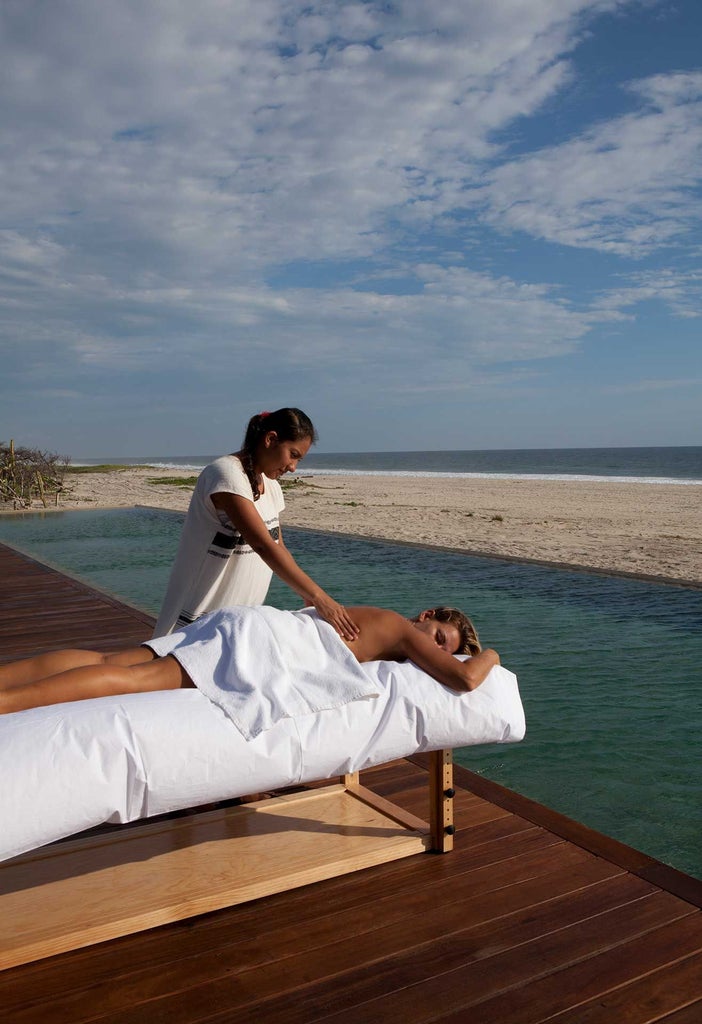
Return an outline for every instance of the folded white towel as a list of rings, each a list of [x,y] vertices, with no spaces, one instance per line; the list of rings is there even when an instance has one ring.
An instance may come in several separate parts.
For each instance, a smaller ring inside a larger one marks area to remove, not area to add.
[[[245,738],[250,739],[269,729],[283,718],[293,718],[343,706],[351,701],[378,697],[377,687],[331,626],[319,617],[313,609],[291,612],[265,606],[225,608],[203,616],[190,625],[172,634],[149,641],[147,645],[159,655],[171,654],[178,660],[197,687],[226,713]]]

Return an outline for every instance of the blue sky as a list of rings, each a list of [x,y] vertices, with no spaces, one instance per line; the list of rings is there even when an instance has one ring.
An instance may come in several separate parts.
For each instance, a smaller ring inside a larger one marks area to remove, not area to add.
[[[325,451],[701,444],[702,440],[702,60],[702,6],[698,0],[463,0],[375,2],[288,0],[51,0],[6,0],[0,7],[0,175],[0,438],[80,457],[217,453],[238,447],[247,417],[259,409],[298,404],[314,418]]]

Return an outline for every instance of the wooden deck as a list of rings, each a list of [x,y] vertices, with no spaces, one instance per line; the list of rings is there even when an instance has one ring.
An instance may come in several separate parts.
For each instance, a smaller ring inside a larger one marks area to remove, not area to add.
[[[699,1024],[702,1017],[702,883],[462,769],[456,769],[456,844],[448,855],[422,854],[0,973],[0,1016],[10,1024],[205,1022],[369,1024],[427,1022],[529,1024],[547,1020],[559,1024]],[[137,643],[149,634],[150,618],[0,545],[0,660],[31,654],[39,637],[44,647],[97,646],[113,649]],[[426,816],[426,770],[419,757],[363,773],[362,783],[419,816]]]

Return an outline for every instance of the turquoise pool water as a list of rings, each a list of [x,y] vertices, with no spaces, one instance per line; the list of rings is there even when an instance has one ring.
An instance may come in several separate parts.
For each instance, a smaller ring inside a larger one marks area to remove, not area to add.
[[[702,744],[699,737],[702,684],[702,594],[699,590],[486,559],[361,539],[350,540],[288,528],[285,540],[302,566],[335,596],[349,604],[378,604],[409,614],[440,601],[461,606],[474,617],[484,642],[499,649],[504,664],[518,675],[527,717],[527,738],[520,744],[458,750],[455,759],[463,765],[697,877],[702,877]],[[0,516],[0,539],[153,613],[159,609],[184,517],[180,514],[139,509]],[[297,597],[275,579],[268,600],[278,607],[299,607]]]

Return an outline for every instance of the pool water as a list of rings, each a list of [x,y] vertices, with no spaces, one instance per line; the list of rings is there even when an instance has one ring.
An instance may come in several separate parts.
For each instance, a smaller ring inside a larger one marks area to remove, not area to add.
[[[699,737],[702,682],[702,592],[694,589],[475,557],[391,543],[337,537],[287,527],[286,542],[301,565],[333,595],[347,604],[375,604],[409,615],[439,602],[462,607],[474,618],[484,644],[497,648],[505,665],[517,674],[527,717],[527,737],[522,743],[456,750],[456,762],[697,877],[702,877],[702,744]],[[146,509],[27,514],[0,517],[0,539],[154,614],[158,611],[180,535],[183,514]],[[282,608],[300,607],[297,596],[274,577],[268,602]]]

